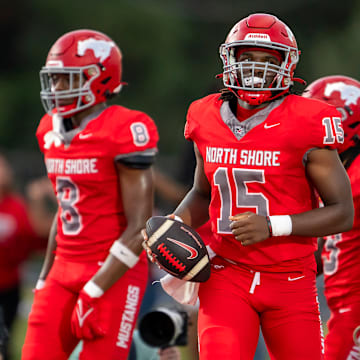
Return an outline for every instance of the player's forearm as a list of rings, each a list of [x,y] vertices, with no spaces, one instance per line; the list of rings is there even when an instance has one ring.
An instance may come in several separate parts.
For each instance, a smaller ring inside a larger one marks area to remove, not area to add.
[[[40,274],[39,279],[45,280],[52,266],[55,257],[55,253],[56,247],[57,246],[55,238],[57,233],[57,212],[54,217],[52,225],[50,230],[46,252],[42,268]]]
[[[166,200],[173,202],[175,206],[183,199],[186,194],[188,187],[181,184],[159,171],[154,172],[155,178],[155,189],[158,195]]]
[[[210,199],[208,195],[197,190],[194,186],[188,193],[183,200],[179,205],[174,212],[176,215],[180,216],[185,223],[196,229],[197,228],[206,222],[209,218],[208,208],[209,208]]]
[[[117,163],[119,170],[119,177],[120,185],[122,189],[122,200],[125,216],[127,220],[127,226],[125,230],[121,235],[114,243],[103,265],[91,280],[103,291],[106,291],[130,268],[136,265],[139,255],[143,250],[142,246],[143,238],[140,231],[145,227],[146,220],[151,217],[153,206],[153,196],[154,190],[152,172],[151,168],[144,170],[140,170],[132,169]]]
[[[354,216],[352,207],[345,207],[340,204],[334,204],[308,211],[303,213],[291,215],[292,221],[292,235],[305,236],[320,237],[343,232],[351,229],[353,224],[353,218]]]
[[[115,258],[109,255],[102,266],[92,279],[104,292],[108,290],[115,282],[123,276],[128,269],[126,265]]]
[[[141,230],[139,226],[136,231],[132,230],[128,227],[119,239],[115,241],[122,243],[123,244],[132,244],[131,249],[129,245],[125,247],[135,256],[130,258],[130,262],[125,258],[118,258],[111,253],[110,252],[108,256],[102,266],[92,279],[100,288],[104,291],[108,290],[118,279],[122,277],[127,270],[134,265],[132,264],[136,261],[135,258],[139,256],[143,250],[142,245],[143,238],[141,234]]]

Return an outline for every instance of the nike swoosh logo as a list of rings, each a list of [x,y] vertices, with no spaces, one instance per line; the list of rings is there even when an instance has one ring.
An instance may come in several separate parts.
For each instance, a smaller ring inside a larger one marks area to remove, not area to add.
[[[80,327],[82,328],[83,325],[85,320],[91,313],[91,312],[95,309],[91,308],[86,312],[84,314],[83,304],[81,299],[79,299],[78,302],[79,306],[77,310],[76,311],[76,315],[77,315]]]
[[[80,132],[79,137],[79,139],[86,139],[92,136],[91,132],[90,134],[81,134]]]
[[[186,250],[190,253],[190,256],[187,257],[187,259],[193,259],[197,257],[198,255],[198,251],[192,247],[179,241],[168,237],[167,240],[171,241],[172,242]]]
[[[277,124],[270,124],[272,125],[264,124],[264,128],[267,129],[269,129],[280,125],[280,123],[275,123]]]
[[[302,275],[304,276],[295,277],[293,278],[289,276],[288,279],[288,281],[295,281],[303,278],[306,276]]]

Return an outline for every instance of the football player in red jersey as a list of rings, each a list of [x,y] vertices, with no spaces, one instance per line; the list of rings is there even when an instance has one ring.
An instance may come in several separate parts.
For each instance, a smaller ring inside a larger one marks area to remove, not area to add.
[[[30,209],[28,199],[23,197],[16,189],[14,171],[9,160],[4,154],[0,153],[0,359],[2,352],[5,360],[14,358],[10,348],[8,339],[14,335],[14,325],[18,313],[19,305],[21,301],[22,285],[22,267],[25,261],[36,251],[43,250],[46,246],[46,239],[35,222],[37,218]],[[9,337],[5,336],[5,327],[9,333]]]
[[[44,155],[47,171],[57,197],[59,207],[51,232],[47,253],[37,285],[21,359],[67,359],[79,341],[84,340],[80,359],[127,359],[134,327],[147,281],[148,266],[146,256],[142,251],[142,237],[140,231],[151,214],[153,205],[153,187],[152,166],[157,150],[158,132],[153,120],[144,113],[115,105],[107,107],[106,100],[120,92],[122,69],[121,64],[122,56],[119,47],[105,34],[91,30],[78,30],[67,33],[58,39],[51,48],[44,66],[40,72],[41,84],[41,98],[47,113],[41,120],[36,133],[40,148]]]
[[[213,235],[210,245],[217,255],[212,260],[212,273],[210,279],[199,287],[200,302],[198,328],[200,356],[201,360],[235,359],[248,360],[253,359],[261,327],[270,358],[280,360],[317,360],[323,358],[323,344],[316,289],[316,263],[314,257],[317,237],[349,230],[353,223],[353,209],[350,182],[335,149],[343,142],[341,115],[334,107],[318,101],[291,94],[290,89],[295,80],[294,71],[299,58],[297,43],[291,30],[275,16],[267,14],[253,14],[235,24],[219,50],[224,65],[223,78],[225,89],[221,94],[213,94],[193,102],[189,107],[184,137],[194,142],[197,163],[193,186],[174,213],[195,229],[210,217]],[[323,201],[325,207],[317,208],[315,189]]]
[[[342,161],[350,179],[355,210],[354,227],[349,231],[329,236],[325,238],[319,238],[319,248],[317,252],[319,262],[324,275],[325,295],[331,312],[331,316],[328,322],[328,333],[325,339],[325,360],[345,360],[358,359],[360,354],[360,265],[359,261],[360,255],[360,173],[359,169],[360,163],[360,103],[360,81],[344,76],[326,76],[311,83],[304,91],[303,96],[324,101],[335,106],[342,114],[342,123],[345,135],[343,144],[338,149]]]

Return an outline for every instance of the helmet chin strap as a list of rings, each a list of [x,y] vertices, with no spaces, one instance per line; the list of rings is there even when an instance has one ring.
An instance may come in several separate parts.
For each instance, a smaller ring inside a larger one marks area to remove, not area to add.
[[[66,117],[71,117],[91,106],[95,105],[96,104],[92,104],[90,105],[86,100],[86,96],[89,96],[87,95],[83,96],[76,96],[71,104],[60,106],[56,106],[56,102],[55,104],[56,112],[60,115]],[[86,106],[85,105],[89,104],[89,106],[84,107]]]
[[[74,99],[73,103],[66,105],[60,106],[56,106],[55,108],[58,114],[61,116],[61,114],[65,114],[66,113],[71,112],[67,117],[70,117],[76,113],[76,111],[73,112],[72,111],[76,109],[77,105],[77,101],[78,100]]]
[[[273,94],[274,90],[273,91],[269,90],[257,90],[253,91],[241,90],[242,89],[237,90],[228,86],[227,89],[233,93],[237,98],[243,101],[252,106],[258,106],[266,102],[271,101],[284,95],[289,91],[289,88],[278,92],[277,94]],[[244,80],[245,85],[249,85],[253,84],[255,85],[264,83],[263,79],[259,77],[253,77],[255,78],[250,77],[245,79]],[[293,81],[301,83],[303,85],[307,83],[300,78],[292,78]],[[217,79],[225,77],[223,73],[215,75]],[[271,83],[274,84],[276,80],[276,76]]]
[[[283,95],[284,94],[290,90],[288,89],[284,90],[274,95],[271,90],[264,90],[258,89],[260,90],[253,89],[253,91],[241,89],[233,92],[238,98],[252,106],[258,106],[264,103],[272,100]],[[248,86],[248,87],[258,85],[262,86],[267,82],[263,77],[253,76],[249,76],[242,79],[243,85]],[[269,86],[271,88],[275,84],[277,76],[274,78]],[[239,81],[237,78],[236,80],[238,83]]]
[[[300,78],[292,78],[293,81],[300,83],[300,84],[305,86],[307,83],[306,81]]]
[[[256,106],[260,105],[269,100],[271,96],[271,92],[269,91],[263,91],[251,92],[242,90],[238,90],[237,93],[238,98],[244,101],[250,105],[252,106]]]
[[[274,96],[270,90],[258,91],[254,92],[242,90],[238,90],[236,91],[233,89],[229,88],[229,90],[233,92],[236,97],[252,106],[258,106],[266,102],[271,101],[286,94],[289,90],[289,89],[280,92],[275,95]]]
[[[271,95],[271,91],[267,90],[261,91],[262,90],[256,91],[252,91],[238,90],[237,93],[239,98],[247,103],[252,106],[257,106],[267,101],[268,99]],[[244,85],[247,86],[264,85],[265,81],[265,79],[255,76],[254,77],[250,76],[251,77],[244,77],[243,80]]]

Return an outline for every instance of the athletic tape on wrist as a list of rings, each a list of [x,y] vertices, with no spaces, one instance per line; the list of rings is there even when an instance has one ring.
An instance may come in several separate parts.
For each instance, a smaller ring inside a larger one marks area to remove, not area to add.
[[[276,216],[269,216],[269,217],[271,224],[272,232],[272,236],[286,236],[291,234],[292,232],[292,221],[290,216],[288,215],[280,215]]]
[[[94,281],[90,280],[85,285],[83,289],[83,291],[87,293],[91,298],[97,298],[101,297],[104,293],[104,292]]]
[[[130,268],[131,268],[136,265],[140,257],[135,254],[127,247],[123,244],[118,241],[115,241],[110,249],[110,253],[123,263]]]

